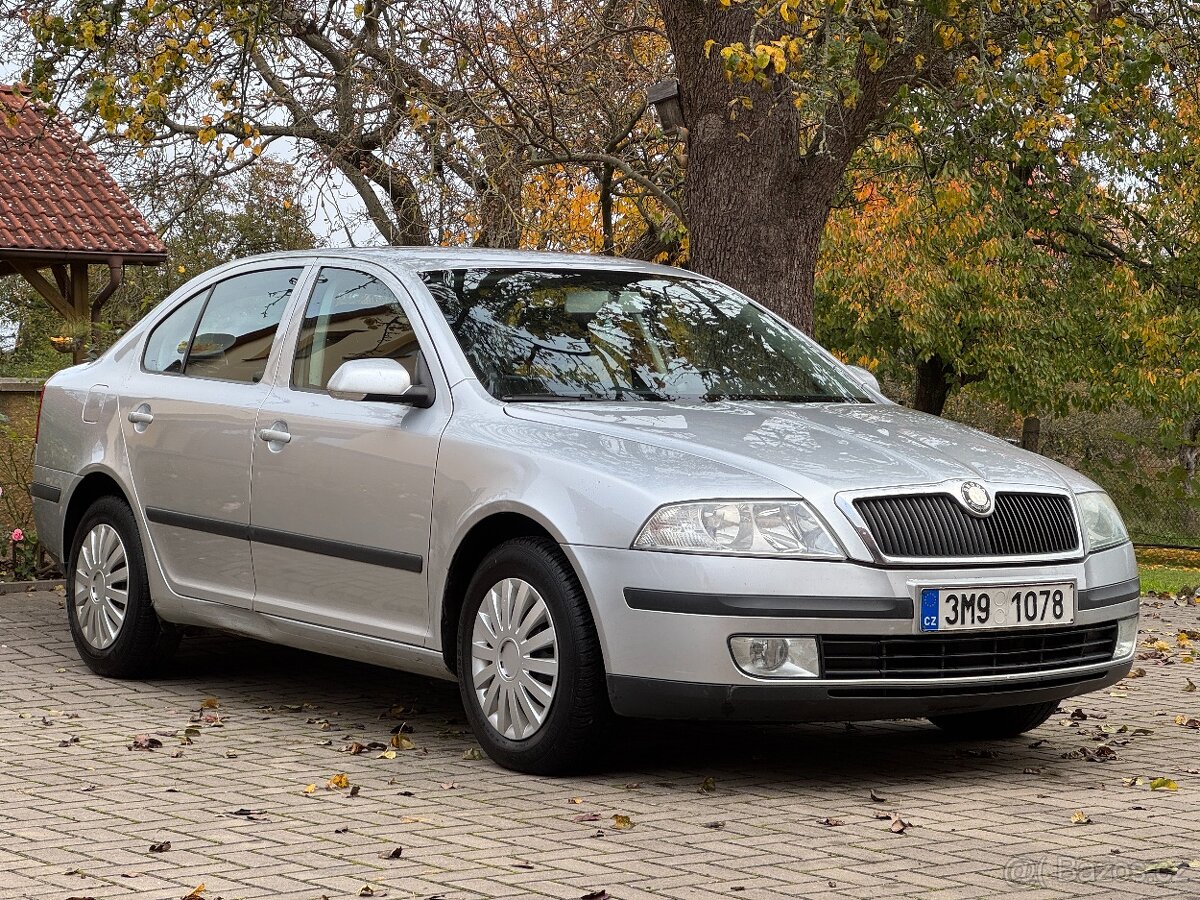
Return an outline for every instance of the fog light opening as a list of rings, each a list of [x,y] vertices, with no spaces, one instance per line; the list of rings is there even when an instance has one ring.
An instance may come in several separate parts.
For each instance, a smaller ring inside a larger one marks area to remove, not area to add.
[[[738,668],[745,673],[756,677],[791,678],[818,677],[820,671],[817,641],[816,637],[785,637],[768,635],[764,636],[736,636],[730,639],[731,653]]]
[[[1132,617],[1120,621],[1118,625],[1118,632],[1113,654],[1113,659],[1121,659],[1133,654],[1136,646],[1138,617]]]

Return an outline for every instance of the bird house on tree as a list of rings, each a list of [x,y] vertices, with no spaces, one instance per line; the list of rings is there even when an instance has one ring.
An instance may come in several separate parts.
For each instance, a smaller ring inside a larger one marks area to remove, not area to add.
[[[0,277],[20,276],[66,320],[65,336],[55,341],[57,349],[73,353],[76,363],[82,360],[103,306],[121,284],[125,265],[158,265],[166,261],[167,249],[91,149],[66,119],[44,108],[19,87],[0,85]],[[108,278],[98,277],[94,287],[89,281],[89,267],[106,266]]]

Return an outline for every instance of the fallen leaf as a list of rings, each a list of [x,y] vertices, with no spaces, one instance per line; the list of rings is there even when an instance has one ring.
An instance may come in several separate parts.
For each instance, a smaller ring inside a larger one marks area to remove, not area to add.
[[[611,895],[606,890],[602,889],[585,894],[579,900],[612,900]]]
[[[1028,745],[1030,749],[1036,749],[1041,746],[1048,743],[1048,739],[1042,738],[1035,741]]]
[[[870,799],[874,802],[880,803],[887,802],[886,798],[876,793],[875,789],[870,789]]]
[[[1165,777],[1158,777],[1153,779],[1149,782],[1150,790],[1165,790],[1175,792],[1178,788],[1177,783],[1172,779]]]
[[[1143,870],[1143,874],[1162,874],[1175,875],[1182,869],[1200,869],[1200,860],[1193,860],[1180,862],[1166,861],[1155,862]]]
[[[376,896],[374,888],[369,884],[364,884],[360,889],[357,896],[364,897],[372,897]]]
[[[587,813],[573,818],[572,821],[579,823],[584,823],[600,821],[602,817],[597,813]]]
[[[1197,687],[1195,683],[1193,683],[1191,679],[1185,677],[1185,686],[1182,688],[1183,692],[1193,692],[1197,690]]]
[[[1089,717],[1082,708],[1078,708],[1072,711],[1069,718],[1074,721],[1086,721]]]
[[[893,812],[891,815],[891,821],[889,829],[892,833],[899,834],[904,834],[907,828],[911,827],[912,824],[902,819],[898,813]]]
[[[205,887],[204,883],[201,883],[188,894],[184,896],[181,900],[199,900],[205,891]]]
[[[397,758],[397,751],[389,749],[379,754],[376,758],[381,759],[393,760]]]
[[[1141,678],[1145,676],[1147,671],[1142,667],[1138,667],[1131,670],[1129,674],[1125,677],[1130,678]]]
[[[360,794],[361,786],[356,784],[351,787],[349,793],[349,797],[356,797]]]
[[[334,834],[344,834],[349,832],[350,830],[349,826],[345,826],[335,829]]]
[[[511,867],[526,870],[532,870],[536,867],[534,865],[526,861],[518,861],[513,863]]]
[[[390,851],[378,854],[380,859],[399,859],[402,854],[402,847],[396,846]]]
[[[362,743],[356,742],[352,742],[344,746],[340,752],[348,753],[354,755],[358,755],[364,752],[366,748]]]
[[[216,709],[220,707],[220,702],[218,698],[212,697],[204,699],[201,704],[201,709]]]
[[[484,758],[481,750],[477,747],[473,747],[464,752],[462,756],[463,760],[478,761]]]
[[[446,782],[441,784],[441,788],[444,790],[450,790],[457,789],[461,786],[456,782]]]
[[[129,750],[150,751],[163,747],[162,743],[159,739],[146,734],[135,735],[128,747]]]
[[[716,789],[716,781],[714,777],[709,776],[704,779],[699,787],[698,792],[704,794],[713,793]]]
[[[724,828],[727,822],[723,821],[712,821],[703,824],[702,828],[703,827],[715,830],[719,830]]]
[[[841,820],[827,817],[818,821],[818,824],[829,827],[838,827],[843,826],[847,823]]]
[[[579,797],[572,797],[567,800],[568,804],[578,805],[583,803],[583,798]]]
[[[635,824],[628,815],[614,814],[612,818],[613,823],[611,827],[615,830],[627,830],[632,828]]]
[[[1092,820],[1081,810],[1077,810],[1072,815],[1070,820],[1072,824],[1092,824]]]
[[[163,853],[169,851],[172,847],[170,840],[162,842],[151,844],[149,848],[149,852],[154,853]]]
[[[1176,716],[1174,720],[1175,724],[1178,725],[1196,730],[1200,730],[1200,718],[1190,717],[1182,714]]]
[[[343,773],[339,773],[332,776],[327,783],[327,789],[344,789],[351,786],[347,775]]]
[[[401,733],[396,733],[391,736],[389,744],[393,749],[404,751],[416,749],[415,743]]]
[[[311,795],[316,792],[317,787],[315,783],[307,785],[304,789],[302,793]]]
[[[955,755],[962,758],[999,759],[1000,755],[999,751],[992,749],[964,748],[956,751]]]

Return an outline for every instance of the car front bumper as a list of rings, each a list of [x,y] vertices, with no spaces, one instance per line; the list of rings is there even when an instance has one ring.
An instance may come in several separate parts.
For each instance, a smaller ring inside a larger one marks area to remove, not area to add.
[[[566,547],[591,599],[604,654],[611,702],[617,713],[637,717],[774,721],[854,720],[924,716],[1046,702],[1102,688],[1124,677],[1132,663],[1132,654],[1083,665],[1055,664],[1036,671],[956,677],[951,671],[937,677],[848,679],[822,677],[782,679],[749,676],[735,665],[728,644],[732,635],[922,637],[917,616],[921,588],[937,586],[1027,584],[1075,581],[1078,599],[1074,628],[1098,627],[1137,616],[1139,595],[1133,549],[1127,544],[1068,563],[924,569],[881,568],[859,563],[718,557],[574,546]]]

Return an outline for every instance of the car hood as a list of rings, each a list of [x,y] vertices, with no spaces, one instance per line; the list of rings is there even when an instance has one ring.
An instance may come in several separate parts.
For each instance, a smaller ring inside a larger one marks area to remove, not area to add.
[[[887,404],[803,404],[726,402],[697,404],[691,403],[587,403],[509,404],[506,413],[520,419],[558,424],[689,453],[766,477],[801,494],[937,483],[957,479],[1082,489],[1090,483],[1064,467],[971,428],[899,406]]]

